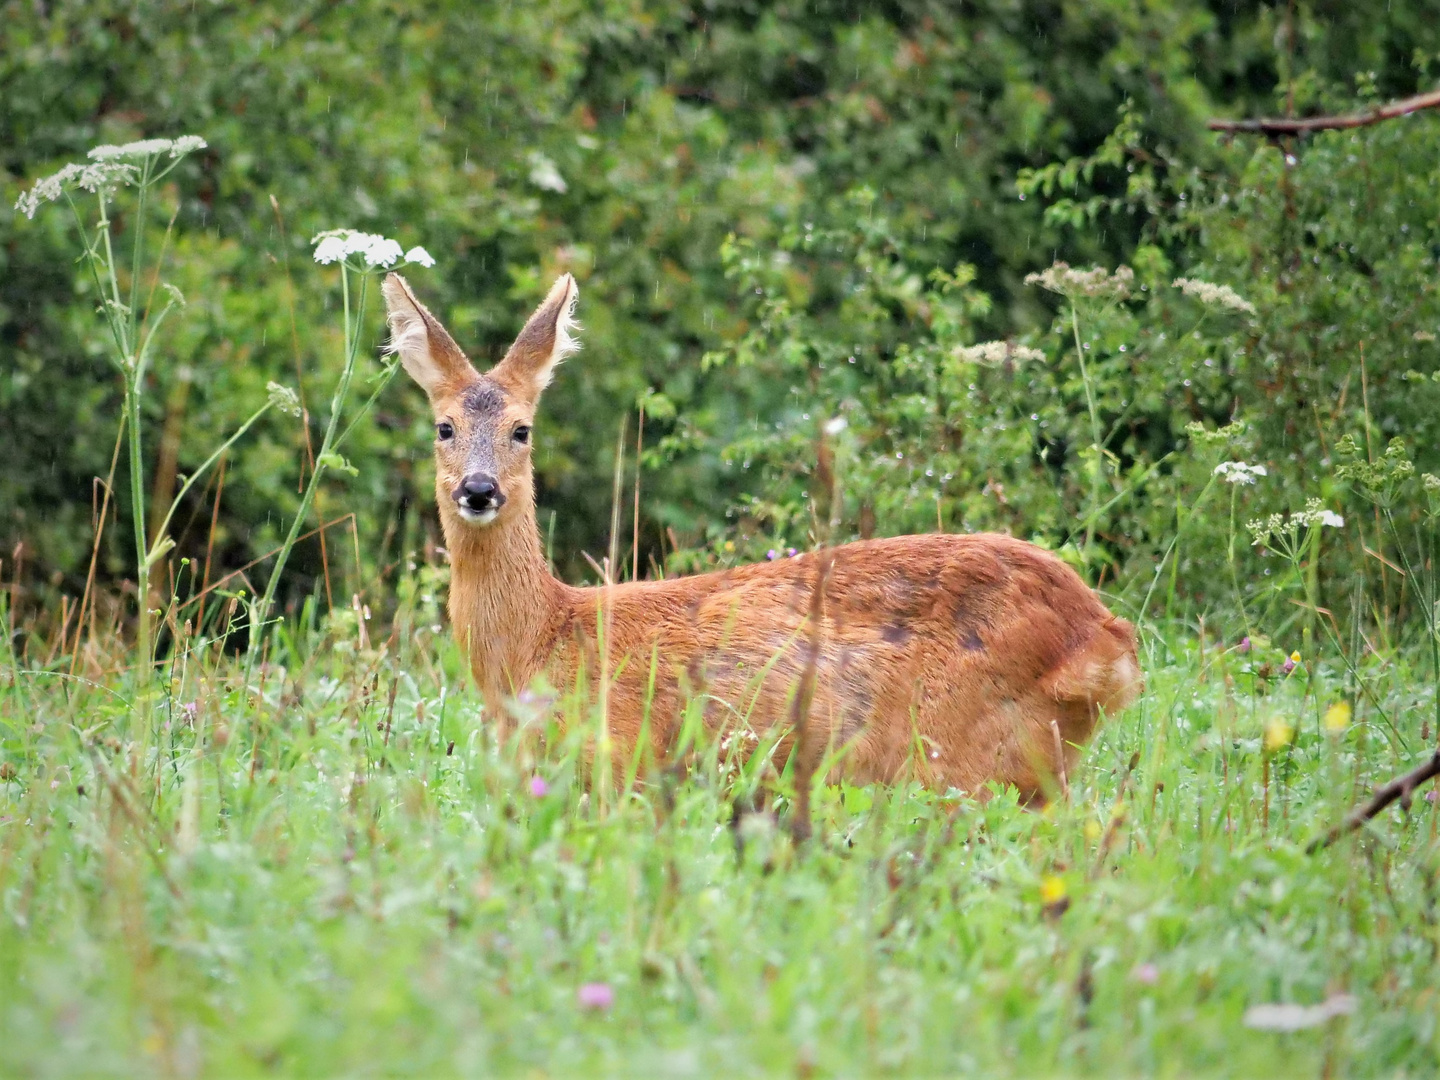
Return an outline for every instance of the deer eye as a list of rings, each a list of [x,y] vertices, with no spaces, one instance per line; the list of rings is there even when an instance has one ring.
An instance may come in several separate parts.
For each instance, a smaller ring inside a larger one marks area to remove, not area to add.
[[[437,435],[440,440],[450,440],[454,435],[454,428],[449,422],[439,422],[436,427]]]
[[[515,441],[523,444],[528,442],[530,434],[530,427],[525,425],[521,425],[514,428],[513,437]]]

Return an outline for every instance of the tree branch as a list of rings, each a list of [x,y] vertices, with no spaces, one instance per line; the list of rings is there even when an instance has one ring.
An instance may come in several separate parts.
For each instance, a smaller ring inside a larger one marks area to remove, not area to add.
[[[1311,853],[1328,846],[1344,835],[1359,828],[1372,819],[1394,801],[1399,800],[1403,808],[1408,810],[1415,790],[1420,784],[1440,775],[1440,750],[1437,750],[1428,761],[1405,774],[1376,789],[1374,796],[1365,804],[1352,810],[1342,823],[1331,828],[1324,837],[1318,838],[1308,845],[1307,852]]]
[[[1348,129],[1367,126],[1386,120],[1402,117],[1424,109],[1440,107],[1440,89],[1381,105],[1368,111],[1336,116],[1326,116],[1302,118],[1273,118],[1246,120],[1212,119],[1206,123],[1210,130],[1237,133],[1258,133],[1270,135],[1303,135],[1314,131]]]

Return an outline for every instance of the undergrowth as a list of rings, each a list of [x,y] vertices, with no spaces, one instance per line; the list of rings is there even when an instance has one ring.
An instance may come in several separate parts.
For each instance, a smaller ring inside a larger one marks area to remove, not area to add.
[[[796,850],[788,837],[789,782],[705,739],[626,793],[588,783],[587,718],[571,716],[570,735],[493,745],[458,653],[437,624],[434,595],[413,579],[388,639],[355,612],[279,631],[251,678],[217,638],[181,640],[145,714],[132,708],[127,654],[91,654],[73,677],[66,658],[5,657],[0,723],[0,1073],[30,1076],[169,1074],[952,1074],[1430,1074],[1438,1064],[1435,881],[1440,862],[1434,804],[1422,799],[1311,855],[1304,848],[1377,783],[1427,754],[1429,706],[1404,652],[1372,653],[1362,668],[1212,641],[1179,624],[1144,637],[1148,691],[1134,709],[1105,723],[1069,781],[1070,795],[1035,813],[1001,790],[977,800],[901,782],[891,788],[822,784],[815,795],[815,839]],[[1254,1028],[1256,1005],[1348,1005],[1293,1033]]]

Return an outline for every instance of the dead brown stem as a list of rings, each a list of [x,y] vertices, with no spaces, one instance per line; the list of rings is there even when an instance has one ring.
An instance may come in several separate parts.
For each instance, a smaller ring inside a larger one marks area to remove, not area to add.
[[[1268,118],[1247,120],[1211,119],[1206,124],[1210,130],[1234,133],[1256,133],[1274,136],[1285,135],[1302,135],[1317,131],[1351,129],[1375,124],[1382,121],[1403,117],[1420,110],[1440,107],[1440,89],[1385,104],[1367,111],[1341,115],[1300,118]]]
[[[1059,727],[1058,722],[1052,719],[1050,723],[1056,759],[1057,778],[1059,782],[1062,794],[1067,802],[1070,797],[1070,791],[1064,757],[1063,742]]]
[[[1436,751],[1426,762],[1376,789],[1371,799],[1361,806],[1354,808],[1341,823],[1333,827],[1323,836],[1311,842],[1307,847],[1307,852],[1311,853],[1329,846],[1342,836],[1360,828],[1392,803],[1398,800],[1403,808],[1408,811],[1414,792],[1418,786],[1440,775],[1440,751]]]

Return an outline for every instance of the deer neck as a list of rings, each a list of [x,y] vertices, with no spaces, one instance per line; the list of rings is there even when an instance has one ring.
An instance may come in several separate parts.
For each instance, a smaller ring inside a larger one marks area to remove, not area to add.
[[[473,527],[447,513],[443,524],[451,559],[450,614],[457,639],[470,658],[472,669],[488,705],[520,691],[542,667],[565,587],[550,574],[540,541],[533,505],[486,527]]]

